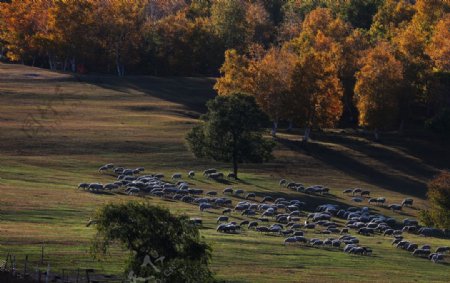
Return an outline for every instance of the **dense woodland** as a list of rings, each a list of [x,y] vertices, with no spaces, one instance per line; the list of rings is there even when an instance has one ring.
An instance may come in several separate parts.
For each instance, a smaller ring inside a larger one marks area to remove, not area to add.
[[[400,130],[412,126],[427,127],[444,135],[450,133],[450,1],[443,0],[186,0],[59,0],[13,0],[0,2],[0,59],[63,71],[116,73],[120,76],[131,74],[196,76],[201,75],[220,76],[215,87],[220,96],[241,92],[254,95],[258,103],[272,120],[274,136],[280,121],[306,128],[305,137],[307,141],[311,129],[355,125],[375,130]]]

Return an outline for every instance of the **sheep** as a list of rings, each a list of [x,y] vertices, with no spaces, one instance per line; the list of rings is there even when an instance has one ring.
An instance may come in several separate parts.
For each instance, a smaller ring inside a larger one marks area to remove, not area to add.
[[[271,231],[269,229],[269,227],[262,226],[260,227],[256,227],[256,231],[259,232],[267,232]]]
[[[295,237],[289,237],[284,240],[284,245],[286,245],[290,243],[294,243],[297,242],[297,238]]]
[[[206,193],[206,195],[211,196],[216,196],[217,194],[217,192],[215,191],[210,191]]]
[[[383,197],[378,197],[377,199],[377,203],[380,204],[384,204],[386,201],[387,200]]]
[[[219,216],[217,219],[217,223],[222,222],[228,222],[228,218],[229,220],[228,216]]]
[[[352,194],[353,196],[357,193],[361,193],[362,191],[362,189],[358,188],[356,188],[352,190]]]
[[[192,179],[193,178],[195,177],[195,172],[193,171],[189,171],[188,173],[188,177]]]
[[[107,184],[103,187],[108,190],[118,189],[120,187],[116,184],[112,183],[108,184]]]
[[[389,205],[389,210],[390,208],[393,212],[396,211],[400,211],[402,210],[402,206],[398,204],[391,204],[393,205]]]
[[[114,173],[117,174],[122,174],[124,170],[124,168],[122,167],[118,167],[114,169]]]
[[[219,180],[217,179],[222,179],[224,178],[224,174],[220,172],[215,172],[217,173],[211,173],[207,175],[207,178],[210,179]]]
[[[404,226],[402,230],[404,232],[410,232],[408,233],[416,232],[417,228],[416,226]]]
[[[103,172],[108,170],[109,169],[105,166],[101,166],[98,170],[98,172],[103,173]]]
[[[172,180],[179,179],[183,178],[182,177],[182,174],[180,173],[174,173],[171,177]]]
[[[231,173],[231,172],[227,174],[227,179],[232,179],[230,178],[237,179],[237,177],[235,173]]]
[[[258,222],[257,221],[253,221],[248,224],[248,229],[253,228],[258,226]]]
[[[417,226],[419,225],[418,221],[414,219],[409,219],[407,218],[403,220],[403,225],[408,226]]]
[[[249,198],[255,199],[256,195],[255,193],[248,193],[245,198],[246,199],[251,199]]]
[[[412,254],[414,256],[427,256],[431,254],[430,250],[424,249],[418,249],[418,248],[414,250]]]
[[[346,194],[348,194],[353,192],[353,189],[346,189],[341,193]]]
[[[402,202],[401,206],[402,205],[403,206],[412,206],[413,204],[413,199],[409,198],[405,198]]]
[[[273,202],[273,198],[270,196],[265,196],[261,202],[264,203],[267,201],[269,201]]]
[[[218,171],[215,169],[211,168],[203,171],[203,176],[207,176],[207,175],[212,173],[216,173]]]
[[[201,203],[199,206],[200,211],[203,212],[204,210],[212,208],[212,205],[208,203]]]
[[[233,189],[231,188],[226,188],[223,190],[223,194],[228,194],[226,193],[232,194],[233,193]]]
[[[225,213],[231,214],[232,211],[231,208],[226,208],[228,209],[224,209],[222,212],[222,214],[227,214]]]
[[[370,194],[370,191],[366,190],[364,191],[362,191],[360,195],[363,196],[368,196],[369,198]]]
[[[279,182],[280,188],[282,186],[286,186],[287,182],[287,180],[285,179],[281,179]]]
[[[249,221],[247,220],[243,220],[245,221],[240,222],[239,226],[241,226],[241,227],[245,225],[248,225],[249,223]]]
[[[164,174],[160,173],[156,173],[158,174],[155,174],[155,178],[159,179],[163,179],[164,178]]]
[[[244,194],[244,190],[240,189],[236,189],[234,193],[236,195],[240,195]]]
[[[103,185],[98,183],[92,183],[94,184],[90,184],[88,187],[89,190],[97,191],[102,190],[104,189]]]
[[[352,198],[352,201],[357,202],[362,202],[363,200],[363,199],[359,197],[356,197]]]
[[[443,254],[435,253],[431,254],[430,254],[428,258],[435,263],[437,263],[444,260],[444,258]]]
[[[435,252],[437,253],[441,253],[442,254],[446,252],[449,252],[450,251],[450,247],[444,246],[440,247],[438,247]]]
[[[368,203],[370,204],[374,203],[378,203],[378,199],[376,198],[369,198]]]
[[[89,185],[91,184],[87,183],[81,183],[78,185],[78,189],[81,188],[85,190],[85,189],[89,188]]]

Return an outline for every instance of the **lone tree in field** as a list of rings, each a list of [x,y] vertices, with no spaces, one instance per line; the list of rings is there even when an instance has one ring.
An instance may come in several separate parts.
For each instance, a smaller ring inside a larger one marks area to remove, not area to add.
[[[274,146],[273,142],[263,139],[262,134],[264,127],[268,122],[268,117],[259,109],[253,96],[241,94],[234,94],[226,96],[219,96],[207,103],[208,111],[201,119],[205,122],[200,125],[196,126],[188,133],[186,138],[190,149],[196,157],[203,158],[210,158],[217,161],[226,162],[232,162],[233,166],[233,170],[236,178],[238,177],[238,164],[247,162],[258,163],[264,162],[271,158],[271,153]]]
[[[96,217],[96,228],[97,232],[92,247],[92,251],[97,258],[106,255],[112,243],[118,243],[131,252],[126,271],[130,279],[140,279],[145,278],[149,281],[160,280],[164,282],[212,282],[213,278],[208,266],[211,250],[209,246],[201,240],[198,229],[190,222],[187,216],[174,216],[166,209],[144,203],[130,202],[125,204],[108,204],[98,211]]]
[[[439,175],[428,183],[428,192],[427,194],[430,205],[430,209],[425,211],[421,211],[421,216],[422,220],[426,225],[433,226],[443,229],[450,229],[450,171],[442,171]]]

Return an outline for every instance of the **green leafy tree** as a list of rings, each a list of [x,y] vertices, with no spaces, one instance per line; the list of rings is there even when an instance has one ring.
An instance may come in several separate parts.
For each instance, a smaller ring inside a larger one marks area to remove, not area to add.
[[[246,19],[246,7],[243,1],[237,0],[216,0],[211,8],[211,19],[213,27],[217,35],[223,42],[225,48],[243,50],[245,47],[245,43],[248,37],[247,33],[248,29]]]
[[[430,205],[430,209],[421,212],[422,221],[424,221],[426,225],[433,226],[444,229],[450,229],[450,171],[442,171],[438,176],[429,182],[428,187],[428,192],[427,194]]]
[[[217,161],[228,162],[232,162],[235,176],[238,177],[238,164],[246,162],[260,163],[266,161],[271,158],[271,154],[274,144],[261,136],[265,126],[268,122],[268,118],[258,107],[254,97],[242,94],[235,94],[226,96],[219,96],[207,103],[208,111],[201,119],[205,122],[200,125],[196,126],[188,133],[186,138],[190,149],[198,158],[210,158]]]
[[[96,228],[97,232],[92,245],[92,251],[98,259],[107,254],[111,245],[118,243],[131,252],[126,271],[129,277],[140,278],[149,278],[166,282],[209,282],[213,281],[212,273],[208,270],[208,264],[210,257],[211,249],[201,238],[198,230],[185,215],[179,216],[172,215],[167,209],[150,205],[147,203],[129,202],[124,204],[109,204],[101,208],[95,216]]]

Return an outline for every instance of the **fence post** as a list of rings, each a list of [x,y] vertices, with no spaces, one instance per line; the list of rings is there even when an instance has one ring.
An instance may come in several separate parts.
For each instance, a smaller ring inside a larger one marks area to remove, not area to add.
[[[44,246],[42,243],[41,252],[41,264],[45,263],[44,262]]]
[[[28,276],[27,275],[27,268],[28,260],[28,256],[27,254],[25,258],[24,269],[24,277]]]
[[[46,275],[45,283],[48,283],[49,281],[50,267],[50,263],[49,263],[47,268]]]

